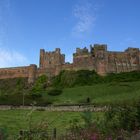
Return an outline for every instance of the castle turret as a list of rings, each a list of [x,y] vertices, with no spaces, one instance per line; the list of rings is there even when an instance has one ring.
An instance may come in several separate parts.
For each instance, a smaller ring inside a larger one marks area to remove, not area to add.
[[[124,51],[127,53],[131,67],[132,72],[133,71],[138,70],[140,70],[140,52],[139,48],[132,48],[130,47]]]
[[[37,67],[35,64],[31,64],[29,67],[28,74],[28,83],[34,83],[35,79],[36,79]]]
[[[42,69],[47,68],[55,68],[55,67],[63,65],[65,62],[65,55],[63,54],[61,54],[61,52],[60,48],[56,48],[55,51],[49,52],[48,52],[43,49],[40,50],[40,66],[39,66],[41,69],[44,68]]]
[[[94,57],[95,57],[96,69],[97,73],[101,75],[105,75],[107,72],[107,67],[108,63],[107,56],[107,46],[108,45],[104,44],[99,45],[101,44],[96,44],[95,43],[94,48],[91,48],[91,52]]]
[[[40,49],[40,60],[39,67],[42,68],[44,67],[44,63],[45,55],[45,50],[44,49]]]

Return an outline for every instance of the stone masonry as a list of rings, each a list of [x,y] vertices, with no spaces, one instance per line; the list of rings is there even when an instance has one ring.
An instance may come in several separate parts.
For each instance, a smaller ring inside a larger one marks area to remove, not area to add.
[[[65,55],[60,53],[61,52],[60,48],[56,48],[55,51],[49,52],[45,52],[44,48],[40,50],[40,58],[39,67],[36,66],[38,65],[32,64],[29,66],[20,67],[4,68],[0,68],[0,79],[15,78],[20,77],[24,77],[28,78],[28,83],[33,83],[38,76],[45,74],[49,77],[51,77],[57,75],[63,70],[95,70],[98,74],[103,75],[107,74],[108,73],[118,73],[122,72],[139,71],[140,69],[140,52],[139,48],[129,48],[122,52],[108,51],[107,49],[107,45],[103,44],[102,45],[98,44],[93,44],[95,45],[90,45],[90,49],[89,51],[86,47],[82,49],[76,47],[76,51],[73,55],[73,63],[66,63],[65,60]]]

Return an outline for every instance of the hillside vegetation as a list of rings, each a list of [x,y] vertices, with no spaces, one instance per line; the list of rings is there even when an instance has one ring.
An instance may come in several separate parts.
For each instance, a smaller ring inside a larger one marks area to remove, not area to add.
[[[105,76],[101,76],[96,73],[95,71],[84,70],[81,70],[77,71],[62,71],[58,76],[54,77],[52,81],[53,85],[53,86],[60,87],[72,87],[79,86],[92,85],[104,83],[112,83],[116,82],[117,83],[122,82],[126,82],[139,81],[140,79],[140,72],[136,71],[131,72],[127,72],[115,74],[109,74]]]
[[[16,94],[18,94],[22,93],[22,92],[25,88],[26,90],[28,85],[27,84],[27,78],[14,78],[12,79],[1,79],[0,82],[0,95]]]
[[[45,106],[49,104],[75,104],[92,103],[96,105],[120,104],[131,103],[139,100],[140,96],[140,72],[132,72],[116,74],[109,74],[103,77],[99,75],[94,71],[82,70],[78,71],[62,71],[58,76],[54,77],[48,83],[48,78],[44,75],[40,76],[33,85],[27,85],[27,78],[22,78],[10,79],[0,80],[0,104],[13,105],[30,105],[32,104]]]

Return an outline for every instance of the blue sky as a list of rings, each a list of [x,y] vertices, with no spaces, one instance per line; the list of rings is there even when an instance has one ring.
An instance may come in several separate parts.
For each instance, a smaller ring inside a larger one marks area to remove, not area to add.
[[[66,53],[66,61],[72,61],[72,53],[75,52],[76,47],[89,47],[90,44],[99,43],[103,43],[108,45],[108,50],[122,51],[129,47],[140,47],[140,0],[0,0],[0,67],[9,67],[27,65],[34,63],[38,65],[39,61],[39,52],[40,48],[44,48],[45,50],[52,51],[57,47],[61,48],[62,53]]]

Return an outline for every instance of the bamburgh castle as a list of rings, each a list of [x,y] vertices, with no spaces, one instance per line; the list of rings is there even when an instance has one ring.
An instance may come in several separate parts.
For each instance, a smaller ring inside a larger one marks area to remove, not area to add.
[[[140,69],[140,52],[139,48],[129,48],[124,51],[125,52],[120,52],[108,51],[107,49],[107,45],[102,44],[104,45],[95,44],[90,46],[90,50],[89,51],[86,47],[82,49],[78,48],[77,48],[75,53],[73,55],[73,63],[66,63],[65,60],[65,55],[61,53],[60,49],[56,47],[55,51],[51,52],[47,52],[43,49],[40,50],[40,60],[39,67],[36,66],[38,65],[32,64],[29,66],[18,67],[6,68],[1,68],[0,71],[0,79],[23,77],[29,78],[28,79],[28,83],[33,83],[36,78],[41,75],[45,74],[49,77],[51,77],[56,75],[60,73],[60,71],[65,70],[95,70],[98,74],[103,75],[107,74],[108,73],[116,73],[134,71],[139,71]]]

